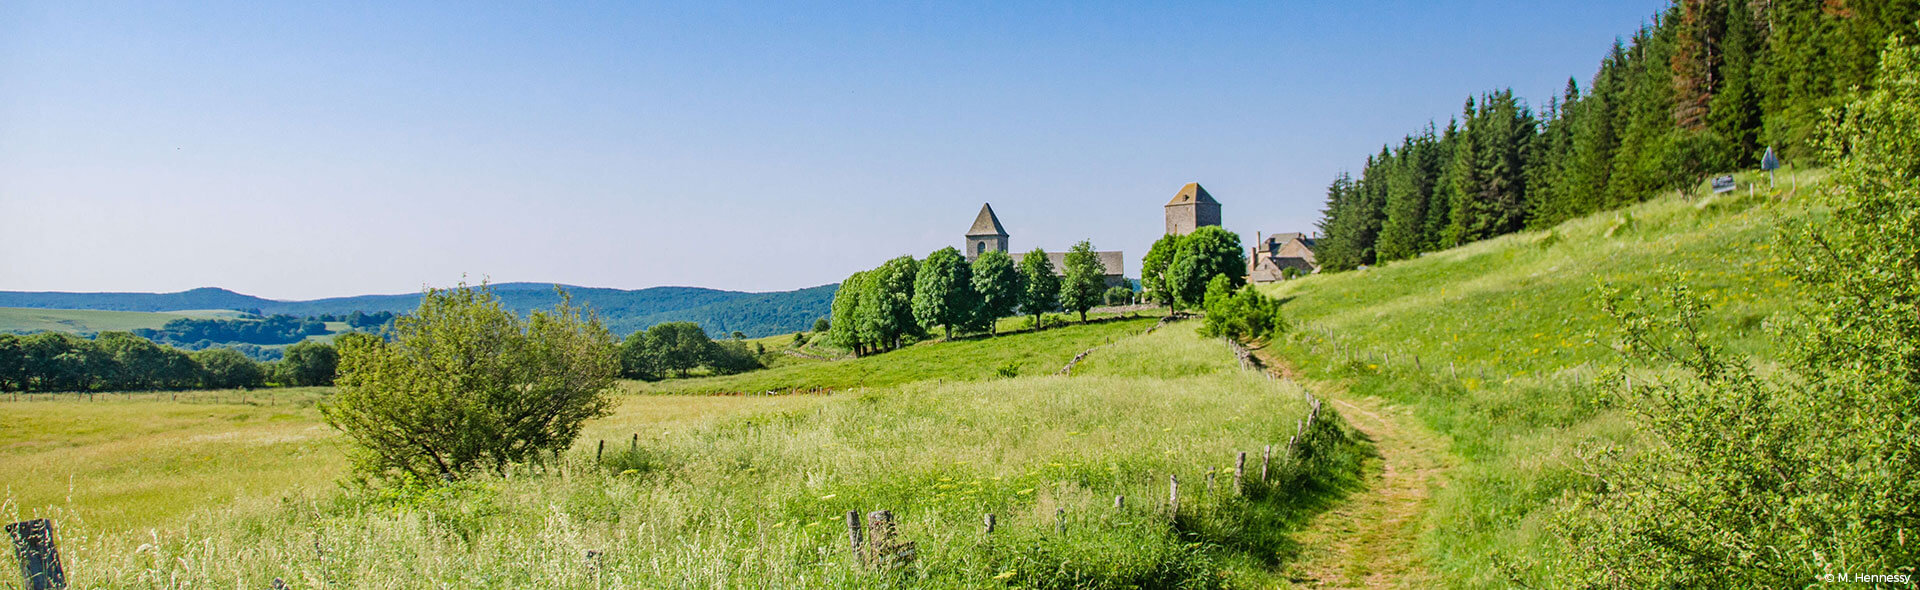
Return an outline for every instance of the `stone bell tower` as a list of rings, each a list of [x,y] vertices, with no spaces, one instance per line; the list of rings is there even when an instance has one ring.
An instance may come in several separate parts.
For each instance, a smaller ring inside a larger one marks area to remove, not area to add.
[[[1009,252],[1009,237],[989,204],[984,204],[966,235],[965,255],[969,261],[974,260],[987,251]]]
[[[1186,235],[1203,226],[1221,226],[1221,204],[1197,183],[1187,183],[1165,206],[1165,226],[1167,235]]]

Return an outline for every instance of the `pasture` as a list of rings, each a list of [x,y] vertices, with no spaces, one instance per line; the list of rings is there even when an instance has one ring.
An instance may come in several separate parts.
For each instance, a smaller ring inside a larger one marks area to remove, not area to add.
[[[277,576],[294,587],[485,588],[738,587],[780,582],[783,587],[935,587],[1074,586],[1241,587],[1285,584],[1283,565],[1295,555],[1289,533],[1348,491],[1365,447],[1327,410],[1294,455],[1284,449],[1307,409],[1298,386],[1241,369],[1223,342],[1196,336],[1193,323],[1175,323],[1143,337],[1151,317],[1002,337],[1012,354],[974,341],[926,344],[866,359],[792,365],[789,384],[839,384],[834,395],[624,395],[616,415],[592,422],[578,445],[556,464],[530,465],[448,486],[365,488],[343,484],[339,438],[318,421],[311,402],[324,392],[285,392],[302,399],[237,403],[67,399],[2,403],[7,467],[32,469],[35,486],[13,485],[7,504],[8,517],[52,516],[59,524],[73,580],[80,587],[264,587]],[[897,515],[900,538],[915,543],[916,559],[900,569],[862,569],[847,550],[846,512],[886,509]],[[847,375],[872,375],[895,354],[904,367],[888,385],[846,383]],[[1233,491],[1232,468],[1239,451],[1254,457],[1243,492]],[[1070,376],[1052,374],[1076,353],[1109,340]],[[1005,358],[1043,368],[1006,378],[990,371]],[[1265,483],[1254,477],[1265,445],[1281,449]],[[1183,483],[1178,511],[1167,504],[1171,476]],[[991,512],[998,526],[988,535],[981,520]]]
[[[141,328],[158,329],[171,320],[184,318],[199,319],[231,319],[241,316],[240,312],[225,310],[196,310],[165,312],[148,312],[0,307],[0,332],[22,333],[44,331],[90,334],[106,331],[128,331]]]

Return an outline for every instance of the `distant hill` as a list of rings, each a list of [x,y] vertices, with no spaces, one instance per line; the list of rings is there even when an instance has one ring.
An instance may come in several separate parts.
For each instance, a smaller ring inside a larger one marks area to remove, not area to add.
[[[688,287],[658,287],[635,290],[563,286],[576,303],[590,306],[614,334],[621,336],[658,323],[670,321],[695,321],[717,336],[739,331],[753,337],[808,330],[816,318],[827,316],[837,284],[790,291],[755,293]],[[301,301],[270,300],[219,288],[201,288],[175,293],[96,293],[0,291],[0,308],[24,308],[58,310],[94,310],[132,312],[177,312],[191,310],[237,310],[303,316],[387,311],[403,313],[417,308],[420,294],[350,296]],[[560,300],[551,283],[504,283],[491,286],[506,306],[522,313],[555,305]],[[49,322],[34,329],[61,329],[59,324]]]

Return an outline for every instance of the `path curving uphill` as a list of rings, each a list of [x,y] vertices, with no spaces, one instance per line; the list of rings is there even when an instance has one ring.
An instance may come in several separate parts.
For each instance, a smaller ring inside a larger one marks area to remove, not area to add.
[[[1367,437],[1375,446],[1376,456],[1367,459],[1363,472],[1364,489],[1347,497],[1342,503],[1314,517],[1294,538],[1300,545],[1299,557],[1288,566],[1287,575],[1296,585],[1309,588],[1425,588],[1437,585],[1419,549],[1434,491],[1445,484],[1447,471],[1457,463],[1449,451],[1447,437],[1428,428],[1406,409],[1374,396],[1353,396],[1337,385],[1321,383],[1312,387],[1345,415],[1348,423]],[[1296,372],[1263,349],[1254,354],[1281,378],[1298,379]]]

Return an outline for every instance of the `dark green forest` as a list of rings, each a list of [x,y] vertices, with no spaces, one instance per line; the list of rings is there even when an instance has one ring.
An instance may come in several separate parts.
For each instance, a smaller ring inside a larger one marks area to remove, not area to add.
[[[1467,98],[1461,112],[1440,128],[1432,124],[1367,157],[1358,174],[1343,173],[1330,184],[1320,226],[1319,261],[1329,272],[1383,263],[1525,229],[1548,227],[1569,219],[1639,201],[1668,190],[1694,187],[1712,175],[1756,167],[1768,146],[1789,166],[1824,165],[1819,133],[1857,91],[1870,89],[1884,42],[1896,32],[1911,42],[1920,4],[1911,0],[1678,0],[1627,39],[1617,40],[1605,53],[1597,73],[1583,85],[1575,79],[1537,111],[1507,88]]]
[[[789,291],[753,293],[689,287],[658,287],[635,290],[565,286],[575,302],[589,308],[615,333],[627,333],[665,322],[695,321],[715,336],[741,332],[752,338],[805,330],[817,319],[828,315],[837,284]],[[377,322],[367,319],[355,328],[369,328],[385,322],[392,314],[411,312],[422,300],[419,294],[354,296],[301,301],[270,300],[216,288],[203,288],[175,293],[110,293],[0,292],[0,307],[126,311],[237,310],[259,315],[285,315],[326,319],[332,316],[353,323],[353,313],[384,318]],[[491,286],[506,308],[524,314],[560,303],[552,283],[506,283]],[[166,340],[191,344],[196,338],[160,336]],[[209,342],[253,342],[210,338]]]

